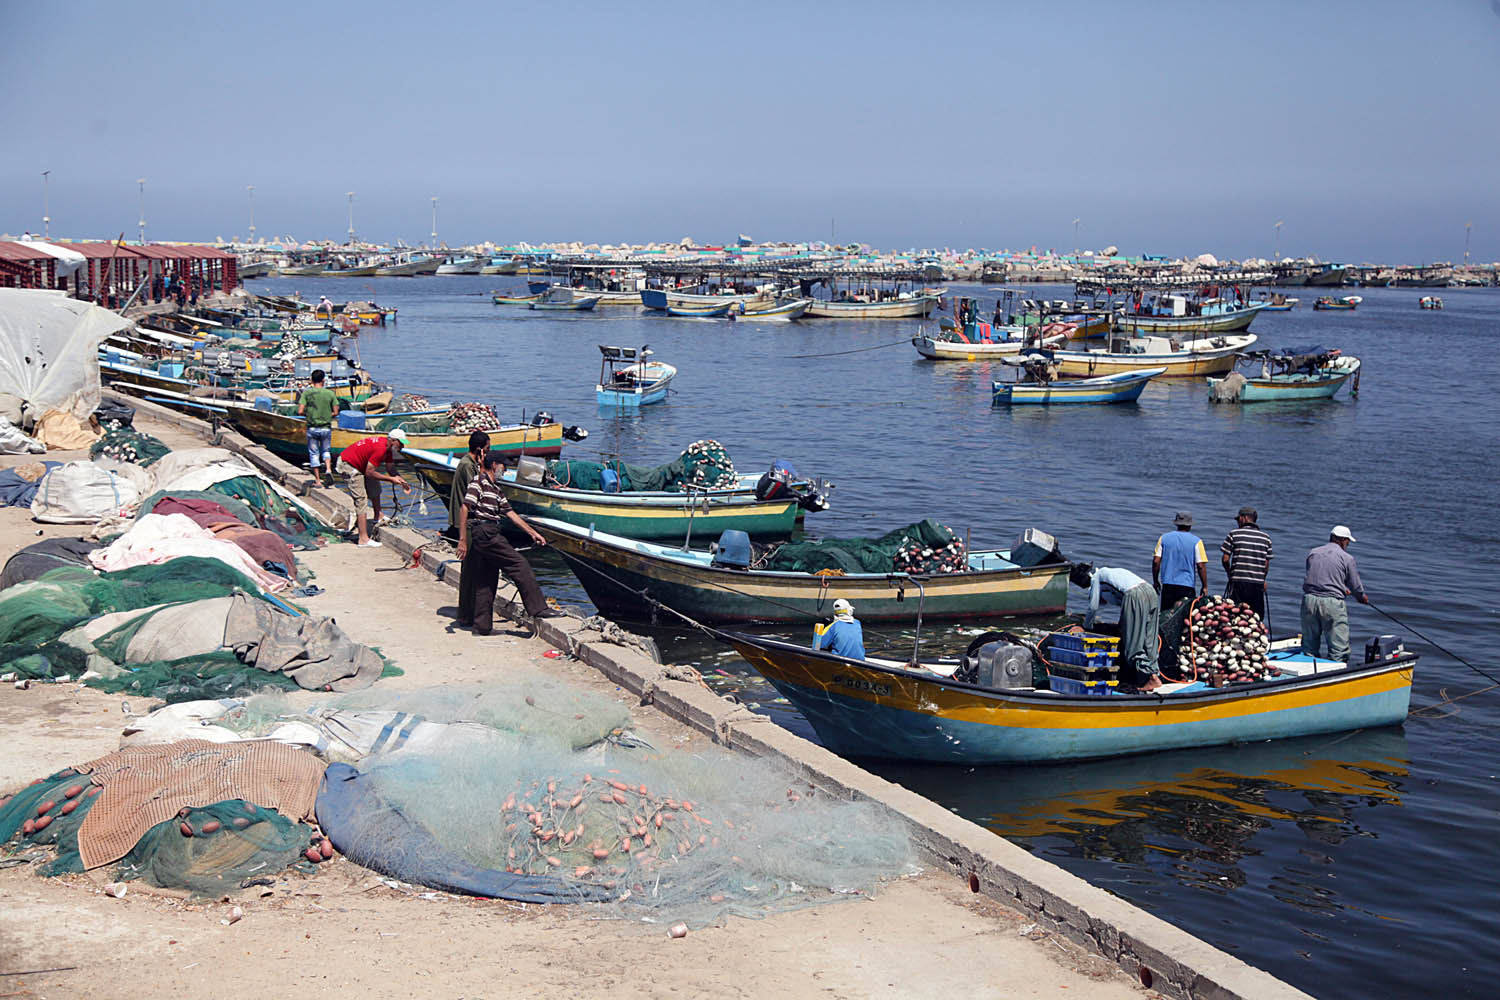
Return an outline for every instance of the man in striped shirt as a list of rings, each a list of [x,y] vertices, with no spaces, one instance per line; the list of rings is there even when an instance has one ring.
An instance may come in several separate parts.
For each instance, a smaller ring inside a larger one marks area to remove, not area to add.
[[[484,456],[479,474],[474,477],[465,494],[458,518],[460,539],[456,553],[464,562],[460,588],[471,592],[459,594],[460,609],[472,609],[472,621],[457,621],[458,627],[471,627],[478,635],[489,635],[492,630],[495,595],[501,571],[515,584],[527,615],[532,618],[557,617],[560,613],[549,608],[527,560],[502,535],[502,524],[507,521],[528,534],[535,545],[546,545],[545,539],[512,509],[497,480],[504,471],[503,456],[494,450]]]
[[[1265,615],[1266,580],[1273,551],[1271,539],[1257,524],[1258,513],[1255,508],[1246,506],[1240,509],[1237,516],[1238,527],[1226,536],[1221,546],[1221,561],[1228,578],[1227,596],[1248,606],[1264,621]]]

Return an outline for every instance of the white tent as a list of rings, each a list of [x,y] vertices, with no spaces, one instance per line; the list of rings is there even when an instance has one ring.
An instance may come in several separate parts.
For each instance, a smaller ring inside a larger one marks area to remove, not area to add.
[[[0,289],[0,392],[19,396],[38,415],[52,408],[66,411],[84,422],[100,403],[100,376],[97,357],[98,347],[107,337],[132,325],[130,321],[114,312],[67,296],[61,291],[14,289]]]

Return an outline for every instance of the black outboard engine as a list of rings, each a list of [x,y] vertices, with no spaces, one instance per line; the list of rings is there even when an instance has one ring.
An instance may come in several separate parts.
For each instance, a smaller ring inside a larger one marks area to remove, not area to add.
[[[1364,662],[1367,664],[1395,658],[1405,655],[1404,643],[1398,635],[1381,635],[1371,639],[1366,643]]]
[[[563,436],[567,441],[578,442],[587,438],[589,433],[586,429],[575,425],[565,425],[563,429]]]
[[[812,480],[798,490],[798,501],[799,507],[808,512],[819,512],[829,509],[829,497],[835,485],[825,479],[820,478]]]
[[[763,501],[777,499],[791,494],[796,474],[794,467],[787,461],[776,460],[760,478],[755,489],[756,498]]]
[[[549,425],[556,422],[548,411],[540,410],[531,418],[530,425],[537,427]]]

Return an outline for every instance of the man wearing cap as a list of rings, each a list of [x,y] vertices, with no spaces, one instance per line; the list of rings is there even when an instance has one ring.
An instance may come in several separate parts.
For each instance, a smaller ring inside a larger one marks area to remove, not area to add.
[[[359,547],[379,547],[380,543],[369,538],[366,505],[367,500],[372,507],[378,524],[381,514],[381,482],[389,482],[400,487],[408,495],[412,488],[393,468],[407,439],[405,431],[397,427],[384,436],[374,436],[360,440],[340,453],[339,464],[355,506]],[[389,471],[381,472],[382,465]]]
[[[508,521],[527,534],[535,545],[546,545],[545,539],[512,508],[498,481],[504,470],[503,456],[497,451],[488,451],[483,458],[480,471],[469,484],[458,515],[460,538],[457,551],[464,564],[460,585],[458,627],[471,627],[478,635],[489,635],[492,630],[495,595],[501,571],[515,584],[527,615],[534,619],[561,616],[561,612],[550,609],[528,562],[503,536],[502,525]],[[472,616],[471,622],[462,619],[466,611]]]
[[[837,655],[849,658],[862,660],[866,658],[863,642],[862,625],[853,617],[854,607],[845,599],[839,598],[833,603],[834,621],[830,625],[814,638],[813,649],[827,649]]]
[[[1246,506],[1240,509],[1236,518],[1238,526],[1225,537],[1221,546],[1221,560],[1228,579],[1227,596],[1248,606],[1264,621],[1266,582],[1273,551],[1271,539],[1257,524],[1258,513],[1255,508]]]
[[[1141,691],[1150,691],[1161,685],[1158,657],[1159,645],[1159,609],[1156,591],[1137,575],[1123,568],[1098,567],[1077,562],[1070,570],[1069,579],[1074,586],[1089,590],[1089,605],[1084,621],[1084,630],[1092,630],[1101,604],[1119,606],[1119,663],[1134,672],[1128,679]]]
[[[1319,657],[1326,642],[1328,659],[1345,662],[1350,653],[1346,597],[1352,593],[1360,603],[1368,604],[1369,600],[1359,576],[1355,559],[1347,551],[1348,545],[1355,541],[1349,528],[1338,524],[1330,532],[1329,542],[1311,550],[1307,557],[1301,611],[1302,653]]]
[[[1160,536],[1155,548],[1153,560],[1153,585],[1160,595],[1160,610],[1164,612],[1174,607],[1179,601],[1192,598],[1198,593],[1206,593],[1208,585],[1206,552],[1201,539],[1190,531],[1193,521],[1191,512],[1178,512],[1174,520],[1176,530]]]

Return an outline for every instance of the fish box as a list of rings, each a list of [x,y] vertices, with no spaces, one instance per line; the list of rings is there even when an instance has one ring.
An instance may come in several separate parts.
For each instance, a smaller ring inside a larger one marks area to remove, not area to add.
[[[359,431],[367,430],[367,418],[365,413],[358,411],[351,411],[347,410],[337,413],[337,424],[341,429]]]
[[[1117,652],[1118,639],[1114,636],[1086,633],[1054,633],[1048,641],[1052,649],[1066,649],[1080,651],[1105,651],[1113,654]]]
[[[1036,528],[1027,528],[1022,531],[1011,548],[1010,561],[1021,567],[1036,566],[1053,558],[1057,548],[1056,538]]]
[[[1055,692],[1068,695],[1083,696],[1107,696],[1112,693],[1119,682],[1112,680],[1083,681],[1054,674],[1050,678],[1050,688]]]
[[[164,377],[178,379],[182,378],[184,369],[183,363],[179,362],[161,362],[158,367],[158,374]]]
[[[1095,649],[1082,651],[1054,645],[1047,653],[1048,659],[1054,663],[1090,669],[1109,669],[1114,667],[1114,661],[1117,655],[1113,650]]]

